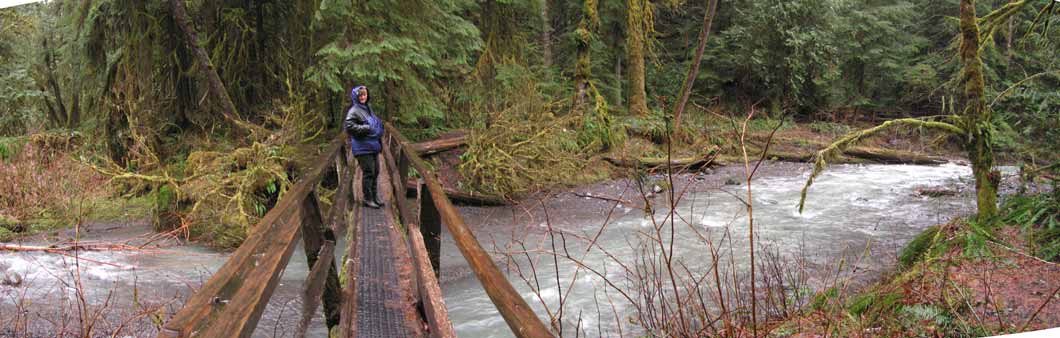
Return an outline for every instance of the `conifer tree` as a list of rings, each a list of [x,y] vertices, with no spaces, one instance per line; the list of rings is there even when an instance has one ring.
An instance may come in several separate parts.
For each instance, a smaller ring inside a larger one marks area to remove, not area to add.
[[[442,94],[442,80],[457,77],[467,72],[473,53],[482,47],[478,29],[459,14],[470,4],[466,1],[399,0],[361,1],[353,2],[324,0],[320,4],[314,25],[318,27],[338,27],[336,31],[323,37],[328,43],[316,51],[317,62],[304,73],[311,83],[336,92],[345,92],[353,82],[375,88],[376,103],[383,115],[400,122],[413,123],[420,119],[436,119],[444,116],[446,102]]]

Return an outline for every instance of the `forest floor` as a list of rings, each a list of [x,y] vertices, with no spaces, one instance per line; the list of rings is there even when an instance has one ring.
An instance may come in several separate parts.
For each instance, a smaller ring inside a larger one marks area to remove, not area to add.
[[[1027,235],[1016,226],[1004,226],[996,231],[995,240],[985,242],[978,255],[969,255],[969,245],[964,240],[963,224],[959,221],[944,225],[936,246],[937,252],[904,269],[900,267],[887,274],[877,283],[863,289],[844,292],[819,292],[811,306],[798,315],[773,324],[773,337],[835,337],[986,336],[1060,327],[1060,294],[1056,294],[1060,281],[1060,264],[1042,260],[1028,254]]]

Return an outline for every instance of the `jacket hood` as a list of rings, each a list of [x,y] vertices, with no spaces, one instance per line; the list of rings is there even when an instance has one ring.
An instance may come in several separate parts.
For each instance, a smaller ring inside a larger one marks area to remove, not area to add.
[[[361,104],[358,100],[358,94],[360,90],[365,89],[366,89],[366,87],[362,85],[358,85],[351,89],[350,96],[352,103],[360,105]],[[367,101],[363,104],[367,104],[370,102],[371,98],[371,94],[370,93]]]

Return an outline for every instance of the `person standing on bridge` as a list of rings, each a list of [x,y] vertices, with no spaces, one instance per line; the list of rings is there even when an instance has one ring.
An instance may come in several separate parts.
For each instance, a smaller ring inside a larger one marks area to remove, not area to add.
[[[363,172],[362,186],[364,194],[364,205],[371,208],[380,208],[384,203],[378,198],[377,189],[378,163],[377,158],[381,150],[381,138],[384,132],[383,122],[372,110],[369,104],[370,97],[368,90],[365,86],[355,86],[351,91],[352,103],[346,114],[344,122],[344,128],[351,139],[351,150]]]

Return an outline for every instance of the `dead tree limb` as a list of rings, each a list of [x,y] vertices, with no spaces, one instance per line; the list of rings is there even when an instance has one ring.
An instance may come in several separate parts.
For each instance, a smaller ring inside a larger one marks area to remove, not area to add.
[[[680,126],[682,115],[688,102],[695,79],[698,74],[701,61],[710,33],[713,19],[715,15],[718,0],[708,0],[707,7],[705,10],[702,29],[699,34],[699,40],[695,55],[693,59],[686,77],[682,85],[680,96],[673,114],[675,126]]]

